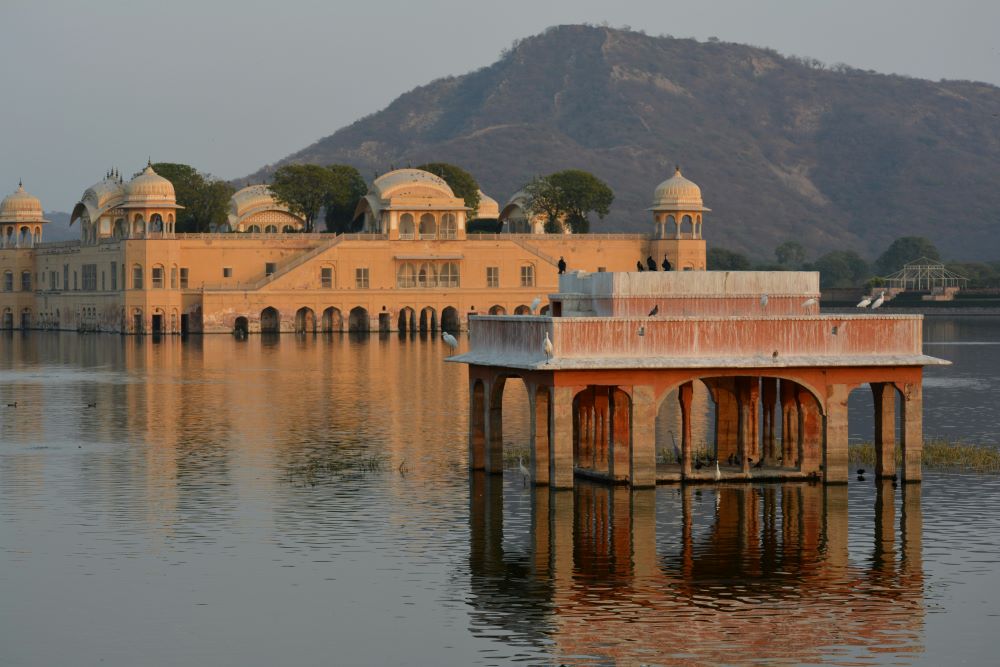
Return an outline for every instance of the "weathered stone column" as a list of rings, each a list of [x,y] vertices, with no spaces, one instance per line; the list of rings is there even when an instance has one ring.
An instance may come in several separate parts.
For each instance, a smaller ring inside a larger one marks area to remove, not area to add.
[[[799,435],[798,428],[799,424],[798,405],[796,399],[796,384],[789,380],[781,379],[780,384],[780,397],[782,417],[782,466],[787,467],[794,467],[798,465]]]
[[[617,482],[627,481],[630,467],[629,463],[631,438],[630,425],[630,408],[631,400],[625,392],[619,389],[613,389],[611,394],[609,471],[610,477]]]
[[[600,387],[594,393],[594,470],[604,473],[608,473],[610,469],[609,457],[610,441],[610,399],[608,387]]]
[[[774,464],[778,458],[775,448],[776,441],[775,414],[777,399],[777,378],[763,377],[760,382],[761,390],[761,400],[763,408],[762,428],[763,432],[762,456],[767,464]]]
[[[551,411],[550,390],[546,387],[539,387],[535,385],[528,385],[529,395],[530,434],[529,451],[530,461],[528,465],[533,483],[537,485],[548,485],[550,478],[550,417]]]
[[[469,434],[469,465],[471,470],[485,470],[486,458],[486,425],[487,415],[484,382],[475,378],[470,378]]]
[[[896,474],[895,444],[895,395],[896,389],[892,383],[871,383],[874,407],[874,440],[876,461],[875,466],[875,478],[890,477]]]
[[[797,429],[799,438],[797,442],[799,467],[800,471],[806,473],[818,473],[821,463],[821,456],[823,433],[822,415],[815,397],[804,387],[798,386],[796,398],[798,406],[799,423]]]
[[[735,393],[735,384],[733,378],[726,378],[725,382],[721,380],[713,382],[710,388],[716,404],[716,417],[715,430],[717,454],[720,460],[728,460],[730,456],[735,456],[739,454],[738,444],[739,436],[739,411]]]
[[[655,434],[656,400],[654,388],[648,385],[638,385],[633,388],[632,423],[631,427],[632,439],[630,470],[630,480],[633,487],[655,486],[656,482]]]
[[[504,378],[494,379],[489,384],[488,389],[487,449],[486,464],[486,472],[493,474],[503,474],[503,437],[502,430],[503,398]]]
[[[827,408],[825,424],[825,432],[823,453],[824,479],[825,483],[847,483],[849,474],[848,453],[848,416],[847,403],[849,392],[848,386],[841,384],[829,385],[826,404]]]
[[[573,423],[574,418],[573,409],[573,400],[574,392],[572,387],[554,387],[552,405],[550,483],[554,488],[572,488],[574,480]]]
[[[686,382],[678,387],[678,399],[681,409],[682,434],[681,453],[682,459],[681,468],[682,478],[687,478],[691,476],[692,470],[692,450],[693,448],[692,435],[691,411],[693,395],[693,382]]]
[[[920,383],[906,385],[902,407],[903,429],[903,439],[902,443],[903,465],[902,478],[904,482],[918,482],[922,480],[921,460],[922,456],[922,387]]]
[[[737,381],[737,399],[739,419],[738,437],[739,455],[743,474],[749,474],[751,464],[750,460],[759,449],[758,440],[757,418],[759,395],[759,386],[756,378],[740,377]]]

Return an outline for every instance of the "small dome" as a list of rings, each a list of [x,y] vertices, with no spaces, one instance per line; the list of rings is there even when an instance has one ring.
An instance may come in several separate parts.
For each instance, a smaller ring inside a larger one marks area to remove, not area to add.
[[[40,200],[25,191],[23,185],[19,183],[18,190],[4,198],[0,204],[0,222],[10,223],[31,222],[45,222]]]
[[[678,166],[674,175],[659,185],[655,190],[652,210],[673,211],[692,211],[709,210],[704,208],[700,187],[682,175],[681,170]]]
[[[492,219],[499,218],[500,211],[498,202],[481,191],[479,190],[480,199],[477,213],[477,217],[481,218]]]
[[[125,197],[124,204],[129,205],[141,205],[146,204],[150,205],[175,204],[175,192],[172,183],[155,172],[150,163],[141,173],[124,186]]]

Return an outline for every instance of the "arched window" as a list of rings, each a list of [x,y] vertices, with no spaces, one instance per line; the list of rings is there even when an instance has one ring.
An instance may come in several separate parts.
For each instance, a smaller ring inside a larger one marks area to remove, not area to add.
[[[441,238],[446,239],[452,239],[456,238],[457,227],[456,222],[456,216],[451,213],[447,213],[442,216],[441,223]]]
[[[170,276],[170,289],[176,289],[178,285],[178,270],[176,265],[171,267]]]
[[[275,225],[267,225],[264,230],[265,233],[269,234],[273,234],[277,233],[277,226]]]
[[[150,219],[149,224],[149,231],[152,233],[156,233],[163,232],[163,222],[162,218],[160,214],[153,214]]]
[[[127,227],[125,219],[121,218],[117,218],[114,223],[113,234],[116,239],[126,238],[127,234]]]
[[[13,272],[8,270],[4,272],[3,287],[3,291],[8,292],[13,291]]]
[[[401,239],[410,239],[414,238],[414,219],[412,215],[408,213],[404,213],[399,220],[399,231]]]
[[[438,282],[437,272],[432,264],[428,263],[423,263],[420,268],[418,275],[418,283],[420,288],[432,288],[437,286]]]
[[[692,239],[693,237],[693,224],[692,219],[690,215],[684,215],[681,222],[681,226],[678,235],[678,239],[683,235],[681,234],[687,233],[691,234]]]
[[[143,289],[143,267],[139,264],[134,264],[132,270],[132,289]]]
[[[397,274],[397,282],[399,288],[411,288],[416,287],[416,267],[411,263],[404,263],[399,268]]]
[[[295,230],[293,226],[289,225],[284,225],[282,229],[282,233],[293,233]]]
[[[141,214],[137,214],[134,219],[133,226],[133,236],[140,236],[145,234],[146,226],[143,218]]]
[[[251,225],[247,230],[248,233],[260,233],[261,229],[259,225]]]
[[[421,214],[419,231],[421,238],[435,238],[436,234],[436,223],[433,215],[429,213],[426,213],[422,215]]]
[[[444,264],[441,268],[438,281],[440,286],[445,287],[459,287],[460,282],[459,267],[457,263],[450,262]]]

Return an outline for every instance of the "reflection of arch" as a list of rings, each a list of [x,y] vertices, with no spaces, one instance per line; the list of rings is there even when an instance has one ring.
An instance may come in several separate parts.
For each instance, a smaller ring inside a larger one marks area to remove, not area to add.
[[[316,329],[316,319],[314,311],[307,307],[302,307],[296,312],[295,327],[296,333],[315,333]]]
[[[261,333],[280,333],[280,315],[278,310],[273,307],[267,307],[261,312],[260,319],[260,329]]]
[[[495,305],[489,308],[489,315],[506,315],[506,310],[503,306],[499,305]]]
[[[419,231],[421,238],[434,238],[436,234],[436,222],[434,216],[429,213],[421,214],[419,225]]]
[[[400,216],[399,223],[399,228],[400,238],[409,239],[413,239],[415,231],[413,214],[405,213]]]
[[[341,312],[337,307],[329,307],[324,310],[322,318],[322,329],[324,333],[337,332],[343,331],[343,320]]]
[[[359,306],[352,309],[349,314],[348,328],[350,332],[366,332],[370,330],[370,320],[368,312],[365,308]]]
[[[442,330],[452,333],[456,333],[460,330],[461,324],[457,309],[453,307],[449,306],[444,308],[441,314],[441,326]]]
[[[522,304],[516,307],[514,311],[514,315],[530,315],[531,313],[529,306]]]
[[[437,314],[434,308],[429,306],[423,308],[420,313],[419,324],[419,331],[424,332],[430,331],[432,332],[437,331],[438,325]]]

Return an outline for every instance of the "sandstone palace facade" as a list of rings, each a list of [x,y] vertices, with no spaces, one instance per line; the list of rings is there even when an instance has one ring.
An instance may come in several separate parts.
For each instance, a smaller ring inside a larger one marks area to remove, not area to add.
[[[127,182],[113,172],[86,190],[73,211],[71,224],[80,226],[80,241],[43,243],[45,224],[41,202],[20,187],[0,204],[0,328],[94,331],[140,334],[312,332],[464,329],[471,314],[523,314],[537,297],[542,301],[536,312],[547,312],[547,295],[558,290],[558,261],[563,258],[570,272],[636,271],[636,263],[651,256],[659,265],[666,256],[676,270],[705,270],[705,243],[701,234],[704,209],[700,188],[678,172],[654,190],[651,234],[545,234],[517,195],[501,211],[494,201],[484,198],[511,232],[492,234],[466,234],[468,209],[441,178],[415,169],[396,170],[376,178],[357,210],[364,219],[363,234],[302,234],[302,221],[274,200],[266,186],[248,186],[231,199],[228,230],[216,233],[188,234],[174,232],[178,206],[172,184],[149,167]]]

